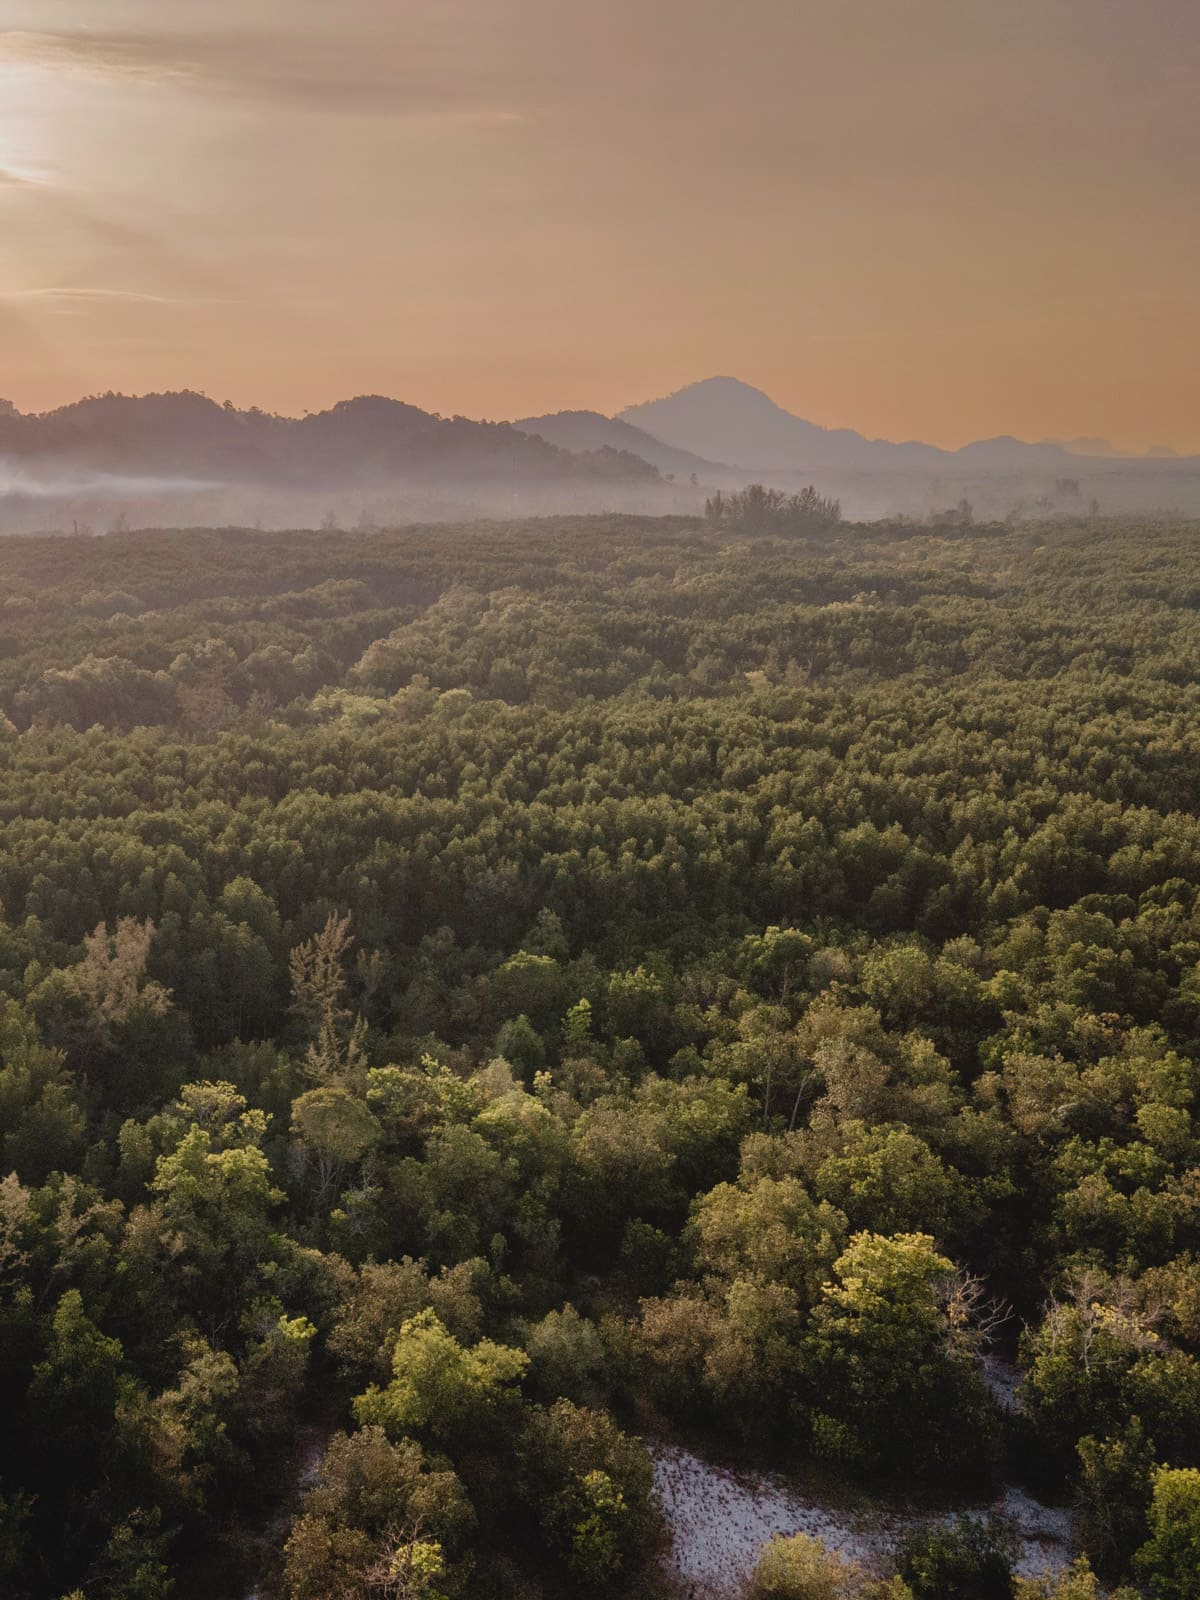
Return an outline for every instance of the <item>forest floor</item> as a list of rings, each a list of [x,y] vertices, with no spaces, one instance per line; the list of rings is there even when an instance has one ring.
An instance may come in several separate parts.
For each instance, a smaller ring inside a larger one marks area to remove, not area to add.
[[[284,1488],[278,1504],[270,1516],[248,1534],[244,1531],[237,1554],[239,1570],[257,1575],[244,1600],[266,1600],[270,1590],[265,1586],[267,1577],[278,1565],[281,1550],[305,1492],[315,1484],[332,1429],[327,1418],[301,1425],[298,1430],[283,1479]]]
[[[931,1521],[950,1521],[963,1514],[982,1520],[992,1518],[1013,1545],[1016,1573],[1029,1578],[1062,1571],[1075,1556],[1069,1510],[1045,1507],[1016,1485],[1008,1484],[993,1501],[948,1507],[917,1506],[827,1484],[816,1474],[797,1476],[717,1465],[676,1444],[650,1440],[650,1448],[669,1537],[664,1567],[679,1600],[736,1600],[756,1564],[763,1545],[774,1535],[808,1534],[871,1571],[883,1573],[894,1546],[910,1532]]]

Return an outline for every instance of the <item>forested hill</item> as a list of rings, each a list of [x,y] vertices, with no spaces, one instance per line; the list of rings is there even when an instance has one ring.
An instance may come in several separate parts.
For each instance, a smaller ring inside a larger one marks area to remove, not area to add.
[[[549,481],[612,481],[644,484],[658,481],[658,471],[631,453],[607,448],[571,453],[508,425],[437,416],[379,395],[359,397],[297,419],[273,415],[256,408],[242,411],[187,391],[146,396],[100,395],[39,415],[24,415],[11,406],[0,407],[0,463],[35,474],[43,485],[58,475],[90,470],[128,478],[154,477],[206,484],[248,483],[297,488],[371,487],[410,478],[426,481],[452,473],[456,480],[537,484]]]
[[[1185,1600],[1200,1507],[1200,524],[1049,523],[1025,528],[834,527],[811,538],[746,535],[695,521],[610,518],[343,535],[222,532],[0,542],[0,1416],[0,1591],[23,1600],[196,1600],[213,1595],[508,1600],[671,1595],[644,1437],[680,1429],[704,1448],[942,1497],[1010,1479],[1076,1507],[1078,1540],[1099,1575]],[[753,1593],[907,1600],[1095,1600],[1095,1577],[1018,1585],[986,1532],[934,1530],[878,1574],[846,1574],[806,1547],[776,1554],[824,1577],[822,1589],[783,1588],[763,1571]],[[1004,1409],[982,1377],[988,1349],[1016,1362],[1020,1410]]]
[[[607,448],[631,453],[650,463],[664,475],[698,480],[704,485],[741,484],[746,476],[718,463],[663,443],[648,433],[617,418],[609,418],[593,411],[564,411],[515,421],[513,426],[565,449],[576,451],[594,451]]]

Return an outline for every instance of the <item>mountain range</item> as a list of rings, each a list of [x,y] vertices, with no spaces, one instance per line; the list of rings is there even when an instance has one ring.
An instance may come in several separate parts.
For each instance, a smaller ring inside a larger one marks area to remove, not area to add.
[[[659,472],[640,457],[603,444],[566,450],[511,425],[437,416],[395,400],[371,395],[346,401],[320,413],[291,418],[221,405],[199,393],[184,392],[134,397],[112,394],[88,398],[48,413],[25,415],[9,404],[0,405],[0,456],[10,475],[18,471],[40,481],[59,470],[212,483],[255,483],[297,487],[454,479],[535,483],[553,481],[656,483]]]
[[[930,470],[961,468],[1000,470],[1069,467],[1073,461],[1098,457],[1119,458],[1121,453],[1105,440],[1079,440],[1074,446],[1057,441],[1024,442],[1009,435],[982,440],[952,451],[916,441],[898,442],[869,438],[853,430],[825,428],[785,411],[761,391],[731,377],[716,377],[689,386],[665,398],[634,405],[621,412],[619,419],[671,446],[734,464],[745,470],[858,471]]]
[[[984,439],[952,451],[917,441],[896,442],[871,438],[853,430],[826,428],[784,410],[765,393],[733,377],[722,376],[695,383],[669,396],[630,406],[611,419],[596,412],[566,412],[518,421],[515,426],[569,449],[617,448],[637,454],[668,476],[696,475],[701,482],[716,484],[754,474],[789,477],[810,474],[931,475],[973,473],[1069,472],[1074,468],[1102,462],[1181,461],[1171,451],[1157,450],[1142,458],[1126,455],[1105,439],[1046,440],[1030,443],[1008,436]]]
[[[566,411],[504,423],[442,417],[393,399],[365,395],[295,419],[219,403],[192,391],[134,397],[109,393],[35,415],[0,401],[0,504],[8,530],[46,525],[45,502],[56,502],[60,527],[138,503],[137,518],[172,525],[259,520],[278,526],[308,525],[344,504],[353,516],[385,522],[564,511],[696,511],[706,492],[759,480],[788,489],[813,481],[855,517],[927,512],[969,497],[984,515],[1003,515],[1026,503],[1045,511],[1077,509],[1095,497],[1110,509],[1200,508],[1200,458],[1125,458],[1104,440],[1026,442],[1002,436],[949,451],[921,442],[872,439],[852,430],[824,428],[781,408],[767,394],[731,377],[715,377],[608,417],[595,411]]]

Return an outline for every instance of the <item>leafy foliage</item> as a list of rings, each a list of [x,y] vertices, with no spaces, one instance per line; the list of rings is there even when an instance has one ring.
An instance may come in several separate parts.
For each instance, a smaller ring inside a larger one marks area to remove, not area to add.
[[[0,1407],[0,1583],[15,1596],[198,1596],[268,1587],[282,1597],[652,1594],[659,1519],[639,1430],[681,1422],[777,1460],[942,1489],[1024,1466],[1075,1507],[1087,1565],[1021,1596],[1091,1600],[1099,1577],[1175,1600],[1188,1592],[1200,1418],[1200,743],[1200,546],[1186,525],[844,526],[820,497],[768,498],[721,505],[706,521],[616,519],[337,535],[219,532],[0,543]],[[772,1544],[755,1580],[761,1592],[901,1599],[1009,1584],[1005,1556],[967,1527],[932,1532],[882,1585],[802,1542]],[[980,1358],[996,1343],[1019,1366],[1016,1414],[1002,1416],[983,1381]]]

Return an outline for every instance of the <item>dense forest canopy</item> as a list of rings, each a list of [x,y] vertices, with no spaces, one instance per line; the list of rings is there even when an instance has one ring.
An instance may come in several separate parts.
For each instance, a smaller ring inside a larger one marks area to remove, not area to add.
[[[969,1594],[1089,1600],[1101,1579],[1168,1600],[1194,1598],[1200,1529],[1200,524],[1058,523],[1023,528],[838,525],[831,516],[783,519],[776,535],[714,519],[589,519],[354,534],[202,532],[0,542],[0,1410],[0,1589],[22,1599],[185,1600],[211,1595],[489,1600],[670,1593],[656,1560],[663,1538],[644,1438],[669,1429],[758,1459],[929,1490],[1012,1476],[1074,1507],[1083,1562],[1055,1587],[1011,1578],[1003,1549],[973,1525],[933,1529],[872,1576],[801,1539],[771,1545],[753,1582],[757,1596],[948,1600]],[[1018,1404],[1006,1410],[981,1374],[989,1349],[1019,1367]]]

